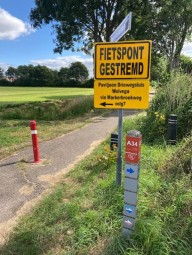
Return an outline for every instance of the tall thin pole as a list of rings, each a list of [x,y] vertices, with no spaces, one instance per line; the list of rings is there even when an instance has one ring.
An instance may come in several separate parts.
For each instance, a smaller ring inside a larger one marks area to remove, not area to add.
[[[121,186],[121,182],[122,166],[122,140],[123,124],[123,110],[121,109],[119,109],[118,112],[119,117],[118,122],[118,153],[117,157],[116,174],[116,184],[117,186]]]

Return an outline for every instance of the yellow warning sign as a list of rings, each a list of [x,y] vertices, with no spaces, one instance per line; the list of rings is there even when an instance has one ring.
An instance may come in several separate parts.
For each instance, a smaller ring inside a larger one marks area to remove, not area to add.
[[[123,109],[146,109],[148,108],[149,100],[149,80],[95,80],[94,83],[94,108]]]
[[[150,72],[151,50],[151,41],[126,41],[128,42],[106,43],[96,43],[95,46],[95,79],[150,79]]]

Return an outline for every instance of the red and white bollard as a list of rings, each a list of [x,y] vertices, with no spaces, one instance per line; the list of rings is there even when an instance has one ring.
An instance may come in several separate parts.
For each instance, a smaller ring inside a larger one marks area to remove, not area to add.
[[[41,159],[40,161],[40,157],[38,145],[38,139],[36,126],[36,122],[37,121],[33,120],[31,121],[30,122],[30,126],[31,130],[32,140],[33,149],[34,159],[33,163],[40,163]]]

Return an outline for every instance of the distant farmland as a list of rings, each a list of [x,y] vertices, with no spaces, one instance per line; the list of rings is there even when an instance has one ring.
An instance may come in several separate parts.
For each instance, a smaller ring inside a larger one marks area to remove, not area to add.
[[[64,99],[81,96],[92,95],[93,95],[93,89],[88,88],[58,88],[38,87],[0,87],[0,104],[7,104],[22,103],[27,102],[44,101],[54,99],[58,100],[60,99]]]

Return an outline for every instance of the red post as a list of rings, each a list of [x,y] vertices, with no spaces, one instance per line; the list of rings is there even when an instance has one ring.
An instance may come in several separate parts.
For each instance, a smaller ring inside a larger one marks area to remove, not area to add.
[[[38,145],[38,139],[36,126],[36,122],[37,121],[33,120],[31,121],[30,122],[30,126],[31,130],[32,140],[33,149],[34,159],[33,163],[39,163],[41,161],[40,158],[39,150]]]

